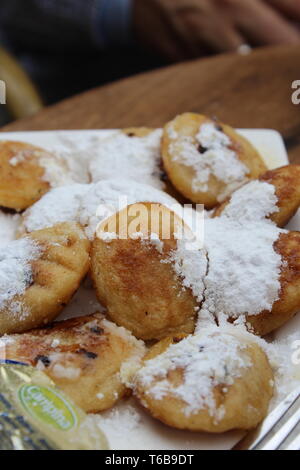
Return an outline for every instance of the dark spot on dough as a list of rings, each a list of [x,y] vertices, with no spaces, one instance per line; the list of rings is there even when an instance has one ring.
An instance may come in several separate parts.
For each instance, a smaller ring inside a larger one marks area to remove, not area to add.
[[[164,182],[168,180],[168,178],[166,172],[162,171],[160,173],[160,180]]]
[[[92,327],[91,326],[90,331],[95,334],[100,335],[104,334],[104,329],[96,326],[97,327]]]
[[[52,322],[53,323],[51,323],[46,324],[42,327],[46,329],[51,329],[55,327],[56,326],[55,323]]]
[[[84,354],[87,358],[91,359],[95,359],[99,356],[97,354],[90,351],[88,351],[84,348],[81,348],[76,351],[77,354]]]
[[[0,206],[0,211],[6,214],[10,214],[13,215],[17,213],[18,211],[14,209],[3,207],[5,206]],[[0,168],[1,170],[1,166]]]
[[[178,337],[174,337],[173,339],[173,343],[179,343],[183,338]]]
[[[204,147],[200,144],[198,147],[198,152],[202,154],[206,152],[207,150],[208,149]]]
[[[42,355],[37,355],[34,360],[36,364],[40,361],[42,362],[45,367],[49,367],[51,363],[51,361],[48,356]]]

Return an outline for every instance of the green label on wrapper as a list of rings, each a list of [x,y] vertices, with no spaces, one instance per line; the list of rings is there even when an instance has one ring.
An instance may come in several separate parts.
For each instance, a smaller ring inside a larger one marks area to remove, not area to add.
[[[71,404],[56,390],[46,387],[32,384],[30,385],[23,385],[19,390],[18,394],[21,402],[24,407],[32,416],[57,429],[64,431],[68,431],[77,425],[77,417]]]
[[[0,450],[55,450],[100,450],[109,448],[107,440],[97,423],[89,417],[61,390],[57,388],[55,384],[45,373],[25,364],[18,363],[12,360],[0,362]]]

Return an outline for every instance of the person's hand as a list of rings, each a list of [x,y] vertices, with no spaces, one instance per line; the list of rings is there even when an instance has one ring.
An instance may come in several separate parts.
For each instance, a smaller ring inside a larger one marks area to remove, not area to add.
[[[245,44],[253,46],[259,45],[288,44],[300,43],[300,33],[289,21],[289,17],[296,21],[300,21],[300,2],[296,0],[134,0],[134,26],[137,37],[145,45],[160,53],[171,60],[181,60],[186,58],[195,57],[209,50],[218,52],[235,51]]]
[[[293,21],[300,22],[300,4],[299,0],[265,0],[266,3],[268,3],[288,18],[289,18]]]

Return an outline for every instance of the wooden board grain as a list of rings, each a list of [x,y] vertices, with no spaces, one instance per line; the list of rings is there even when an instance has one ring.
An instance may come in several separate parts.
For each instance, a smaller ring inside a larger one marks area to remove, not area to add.
[[[144,125],[153,127],[162,125],[177,114],[186,111],[194,111],[218,117],[235,127],[246,128],[272,128],[278,130],[284,137],[288,145],[292,161],[300,163],[300,105],[296,106],[291,102],[292,82],[300,78],[300,46],[286,47],[261,48],[246,56],[235,54],[222,55],[211,58],[182,63],[148,73],[139,75],[83,93],[45,109],[33,116],[13,123],[3,128],[4,131],[25,130],[113,128]]]

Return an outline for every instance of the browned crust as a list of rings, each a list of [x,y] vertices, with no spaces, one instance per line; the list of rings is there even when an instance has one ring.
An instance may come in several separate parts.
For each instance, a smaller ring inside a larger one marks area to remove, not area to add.
[[[169,178],[176,190],[186,198],[196,203],[204,204],[207,209],[211,209],[218,205],[218,197],[226,188],[226,184],[218,180],[212,175],[208,183],[208,190],[204,192],[192,192],[192,179],[194,175],[194,170],[180,163],[173,161],[169,151],[170,138],[168,132],[169,126],[174,125],[176,130],[185,129],[185,135],[194,136],[197,132],[200,125],[206,122],[210,122],[221,127],[223,132],[232,140],[232,148],[236,151],[239,158],[248,168],[249,172],[247,176],[248,179],[255,179],[265,172],[267,168],[260,155],[250,142],[229,126],[199,114],[189,113],[184,113],[165,125],[162,143],[162,157],[165,170]]]
[[[39,230],[31,233],[28,238],[35,240],[41,249],[41,253],[38,259],[32,262],[33,277],[32,283],[22,295],[15,296],[7,306],[0,311],[0,334],[18,333],[43,325],[53,320],[64,308],[78,288],[81,281],[88,272],[90,261],[89,255],[90,243],[86,238],[80,226],[74,223],[58,224],[52,228]],[[14,303],[19,302],[20,311],[14,313]]]
[[[263,311],[262,314],[249,316],[248,320],[256,333],[263,336],[273,331],[283,325],[295,315],[300,309],[300,232],[288,232],[280,235],[279,239],[275,242],[274,247],[276,252],[282,256],[282,264],[280,278],[280,283],[281,287],[278,300],[274,304],[271,311]]]
[[[130,357],[134,356],[140,347],[135,340],[128,332],[128,340],[123,332],[119,335],[116,327],[112,324],[112,329],[103,321],[104,317],[100,314],[96,314],[55,323],[44,328],[31,330],[26,333],[10,336],[15,341],[7,343],[6,352],[6,358],[28,363],[33,366],[43,367],[43,371],[79,406],[87,412],[97,412],[105,410],[114,405],[119,399],[128,394],[126,387],[122,384],[119,374],[122,363]],[[58,375],[55,370],[56,365],[73,369],[81,371],[78,377]]]
[[[255,343],[248,343],[247,352],[254,366],[245,370],[240,378],[236,378],[231,386],[227,386],[225,391],[222,385],[214,388],[214,395],[217,407],[224,406],[225,415],[218,422],[212,417],[206,408],[194,414],[187,416],[184,411],[185,405],[184,401],[174,396],[170,393],[160,400],[156,400],[148,392],[151,387],[143,387],[138,382],[134,392],[141,404],[149,414],[165,424],[177,429],[200,432],[220,433],[235,429],[249,430],[255,428],[267,414],[269,403],[273,393],[273,375],[271,367],[265,354]],[[161,354],[173,343],[182,340],[183,336],[175,338],[166,338],[154,346],[144,359],[149,360]],[[176,369],[169,372],[167,378],[175,387],[181,384],[184,379],[184,371]]]
[[[145,340],[158,339],[177,333],[191,333],[194,329],[197,302],[189,289],[184,288],[180,279],[176,275],[171,262],[165,262],[171,251],[175,249],[176,243],[171,229],[171,239],[164,240],[163,254],[154,247],[139,240],[125,239],[116,239],[108,243],[98,238],[93,241],[91,255],[91,273],[97,294],[101,303],[105,305],[111,318],[118,324],[127,328],[137,337]],[[156,208],[160,208],[166,213],[171,214],[170,210],[158,204],[153,204]],[[150,204],[145,202],[144,206],[150,211]],[[178,217],[173,214],[174,220]],[[131,221],[128,217],[128,226]],[[129,210],[133,205],[123,211]]]
[[[43,155],[51,157],[49,153],[40,148],[23,142],[5,141],[0,141],[0,177],[1,181],[0,192],[0,206],[13,209],[20,211],[26,209],[43,196],[50,188],[49,182],[43,181],[44,169],[39,166],[37,154],[43,153]],[[13,166],[10,162],[11,158],[16,157],[19,153],[23,153],[25,157],[24,160],[20,160],[17,165]]]
[[[279,210],[268,217],[280,227],[284,227],[295,214],[300,206],[300,165],[286,165],[288,166],[281,167],[274,170],[270,170],[263,174],[259,179],[273,185],[275,188],[275,193],[278,199],[277,206]],[[231,199],[229,197],[227,200],[216,208],[213,214],[214,218],[221,215],[224,209]]]

